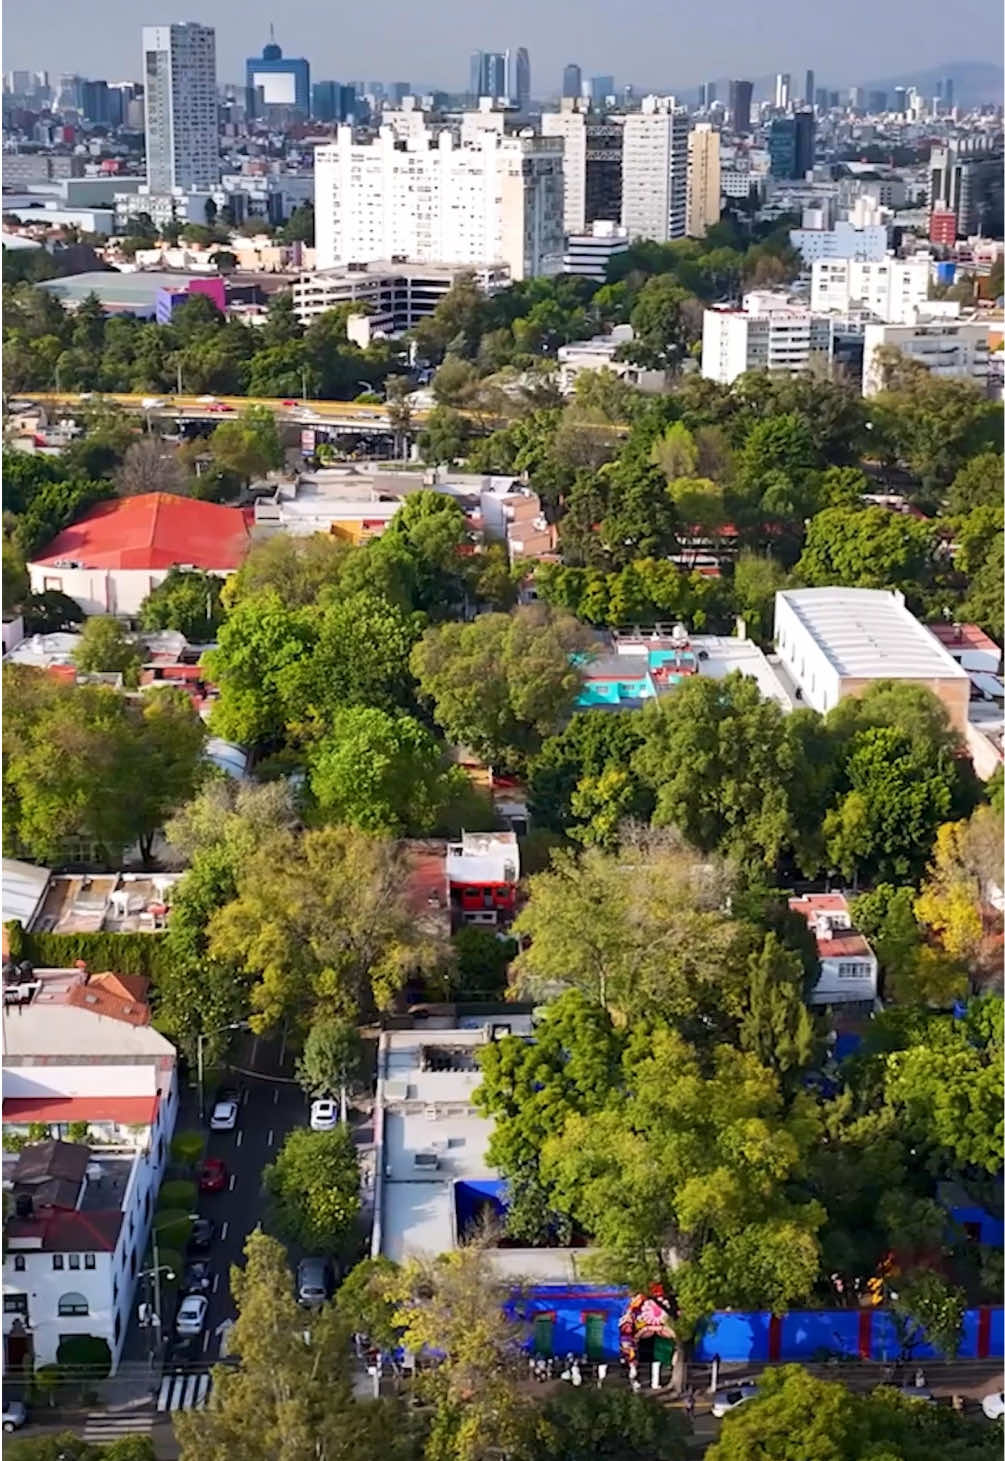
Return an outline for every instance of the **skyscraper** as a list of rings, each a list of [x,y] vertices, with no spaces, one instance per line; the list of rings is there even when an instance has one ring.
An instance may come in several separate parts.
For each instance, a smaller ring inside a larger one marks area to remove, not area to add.
[[[698,104],[700,110],[706,110],[712,106],[716,100],[717,91],[715,81],[707,81],[701,83],[699,87],[699,95]]]
[[[282,107],[294,109],[304,115],[310,111],[310,68],[306,58],[284,58],[281,47],[275,43],[274,34],[270,27],[270,41],[263,49],[260,57],[248,58],[246,62],[246,83],[248,112],[250,116],[265,115],[265,108]]]
[[[590,77],[590,95],[595,105],[603,102],[606,97],[615,95],[615,79],[613,75],[606,74]]]
[[[569,63],[564,67],[562,82],[562,98],[580,97],[582,93],[582,74],[581,67],[575,63]]]
[[[780,109],[786,109],[789,105],[791,98],[791,75],[787,73],[777,73],[775,79],[774,106]]]
[[[942,93],[942,99],[948,109],[954,108],[954,82],[952,78],[945,78],[943,82]]]
[[[642,99],[641,110],[626,117],[624,128],[622,221],[631,239],[641,238],[664,242],[686,236],[686,218],[688,141],[688,118],[686,110],[678,106],[674,97],[647,96]]]
[[[620,221],[622,205],[623,119],[596,115],[574,99],[566,98],[559,112],[543,112],[541,119],[542,136],[563,138],[564,208],[564,225],[567,235],[582,235],[596,221]]]
[[[193,22],[144,27],[142,32],[147,174],[150,192],[162,194],[178,188],[188,191],[210,191],[219,185],[220,171],[214,28]]]
[[[689,238],[704,238],[709,228],[719,221],[721,190],[719,133],[708,123],[697,123],[689,134],[688,152],[686,231]]]
[[[733,130],[739,133],[749,133],[751,129],[751,109],[753,85],[750,81],[734,80],[730,82],[729,99],[729,110],[731,114]]]
[[[907,87],[900,86],[894,89],[894,111],[901,115],[905,115],[907,108]]]
[[[813,69],[807,69],[805,75],[803,98],[805,105],[812,107],[815,103],[815,73]]]
[[[514,83],[512,89],[513,98],[521,110],[526,110],[531,97],[531,69],[529,53],[527,47],[520,47],[516,50]]]
[[[795,180],[801,179],[813,167],[815,151],[815,120],[813,112],[802,109],[791,116],[776,118],[772,121],[768,141],[770,161],[770,171],[773,177]]]

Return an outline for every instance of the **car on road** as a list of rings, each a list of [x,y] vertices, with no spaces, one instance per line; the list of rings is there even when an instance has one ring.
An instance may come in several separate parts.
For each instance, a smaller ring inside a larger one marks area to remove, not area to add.
[[[239,1108],[237,1101],[233,1100],[218,1100],[213,1107],[210,1119],[210,1129],[216,1131],[227,1131],[234,1130],[237,1124]]]
[[[141,409],[148,411],[163,408],[167,405],[163,399],[154,397],[144,397],[141,402]]]
[[[211,1248],[215,1235],[215,1225],[210,1219],[203,1217],[198,1217],[193,1222],[187,1246],[190,1252],[206,1252]]]
[[[3,1401],[2,1428],[5,1433],[11,1433],[21,1428],[27,1422],[27,1409],[23,1402],[12,1399]]]
[[[991,1420],[995,1420],[1005,1416],[1005,1392],[1000,1391],[990,1393],[983,1397],[981,1404],[984,1415]]]
[[[295,400],[291,399],[284,399],[280,403],[283,407],[290,408],[297,407],[299,403]]]
[[[755,1384],[747,1382],[715,1391],[713,1398],[711,1412],[714,1417],[721,1418],[745,1402],[756,1397],[758,1393],[758,1388]]]
[[[313,1131],[326,1131],[333,1130],[339,1123],[339,1110],[337,1102],[331,1098],[319,1098],[312,1102],[310,1113],[310,1126]]]
[[[176,1319],[176,1331],[180,1336],[191,1337],[200,1335],[206,1322],[208,1299],[200,1294],[189,1294],[183,1300],[179,1308]]]
[[[210,1264],[204,1260],[195,1260],[186,1265],[183,1273],[182,1282],[183,1290],[188,1293],[201,1293],[208,1292],[212,1283],[212,1274]]]
[[[225,1190],[228,1184],[229,1176],[226,1164],[220,1157],[208,1156],[201,1162],[198,1172],[198,1184],[200,1192],[207,1193],[215,1193]]]
[[[318,1307],[334,1294],[334,1274],[330,1261],[321,1257],[308,1257],[300,1261],[297,1270],[297,1302],[304,1307]]]

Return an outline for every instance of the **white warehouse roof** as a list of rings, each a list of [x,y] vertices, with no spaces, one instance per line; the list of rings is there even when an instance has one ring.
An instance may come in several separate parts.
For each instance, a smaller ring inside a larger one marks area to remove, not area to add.
[[[775,600],[785,604],[811,636],[841,678],[858,679],[965,679],[967,674],[906,607],[901,594],[889,591],[834,586],[780,591]]]
[[[2,863],[2,922],[19,921],[26,930],[43,902],[51,875],[48,869],[11,858],[3,858]]]

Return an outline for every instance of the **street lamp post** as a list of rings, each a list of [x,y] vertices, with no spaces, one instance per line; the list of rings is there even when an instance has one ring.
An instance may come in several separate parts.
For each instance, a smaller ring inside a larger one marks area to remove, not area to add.
[[[235,1030],[251,1028],[248,1021],[241,1021],[224,1025],[213,1030],[200,1033],[197,1038],[197,1067],[198,1101],[200,1120],[204,1120],[205,1114],[204,1087],[204,1044],[207,1039],[218,1033]]]

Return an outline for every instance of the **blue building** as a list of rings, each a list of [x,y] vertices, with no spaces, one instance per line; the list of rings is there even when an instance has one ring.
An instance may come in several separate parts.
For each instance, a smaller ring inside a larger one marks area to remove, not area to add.
[[[298,111],[305,116],[309,114],[311,106],[310,67],[306,58],[286,58],[270,32],[270,41],[263,49],[261,56],[246,60],[247,107],[250,116],[265,116],[269,108],[276,107]]]
[[[768,141],[771,176],[781,179],[801,180],[814,165],[815,151],[815,118],[812,111],[802,110],[790,116],[776,118],[772,121]]]

